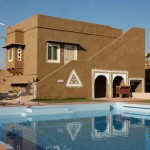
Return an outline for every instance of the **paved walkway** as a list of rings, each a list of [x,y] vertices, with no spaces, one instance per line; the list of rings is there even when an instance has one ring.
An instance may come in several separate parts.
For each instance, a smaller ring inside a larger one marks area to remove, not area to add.
[[[140,101],[143,100],[143,98],[121,98],[121,97],[116,97],[116,98],[95,98],[95,100],[114,101],[115,102],[116,101],[116,102],[124,102],[124,101],[129,101],[130,102],[130,101]],[[144,99],[144,100],[148,100],[148,99]],[[149,99],[150,100],[150,99]]]
[[[77,104],[92,103],[90,102],[79,102],[63,103],[50,103],[52,104],[45,103],[39,102],[41,103],[30,101],[31,100],[26,100],[19,98],[17,99],[8,100],[4,99],[0,102],[4,102],[10,104],[10,106],[19,106],[17,105],[21,106],[19,105],[24,106],[34,106],[41,105],[39,106],[48,105],[57,105],[72,104]],[[141,104],[141,100],[143,100],[143,99],[139,98],[122,98],[118,97],[116,98],[97,98],[93,100],[96,100],[98,102],[99,100],[105,102],[125,102],[134,103],[138,103],[139,100]],[[145,98],[144,101],[145,100],[146,100]]]
[[[24,100],[20,98],[17,99],[5,100],[7,99],[5,99],[0,102],[2,102],[7,103],[13,106],[14,105],[20,105],[29,106],[42,105],[48,105],[45,103],[39,102],[41,103],[31,101],[29,100]]]
[[[147,98],[148,99],[142,98],[124,98],[118,97],[116,98],[97,98],[94,100],[98,100],[96,101],[101,100],[102,101],[103,100],[105,102],[121,102],[132,103],[141,104],[150,105],[149,101],[148,103],[145,102],[146,100],[150,100],[150,97],[149,99]],[[144,102],[141,102],[143,101],[144,99]]]

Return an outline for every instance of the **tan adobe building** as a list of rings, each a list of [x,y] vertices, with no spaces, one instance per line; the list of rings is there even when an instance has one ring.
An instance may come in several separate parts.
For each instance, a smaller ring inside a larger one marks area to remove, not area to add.
[[[134,27],[123,33],[122,29],[117,29],[107,26],[70,20],[41,15],[38,14],[12,27],[7,28],[6,43],[6,62],[7,70],[0,74],[0,89],[2,93],[9,90],[15,90],[19,92],[20,88],[23,89],[21,93],[33,95],[36,98],[79,98],[83,97],[87,98],[114,97],[115,95],[116,86],[123,85],[131,86],[131,92],[145,92],[145,33],[144,29]]]

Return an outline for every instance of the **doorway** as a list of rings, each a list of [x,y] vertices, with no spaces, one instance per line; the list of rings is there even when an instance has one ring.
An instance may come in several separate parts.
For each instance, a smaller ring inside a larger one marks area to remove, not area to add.
[[[124,84],[124,79],[120,76],[116,76],[113,81],[113,97],[116,97],[116,86],[123,86]]]
[[[97,98],[106,97],[107,93],[106,95],[107,92],[106,91],[106,82],[107,80],[105,76],[98,76],[95,80],[95,96],[93,97]]]
[[[73,60],[77,60],[77,46],[73,45],[65,45],[64,50],[64,64],[66,64]]]

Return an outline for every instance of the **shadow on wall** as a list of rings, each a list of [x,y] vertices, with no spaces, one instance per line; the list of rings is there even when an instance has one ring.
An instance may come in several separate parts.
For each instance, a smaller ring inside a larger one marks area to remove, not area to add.
[[[18,98],[17,95],[18,94],[14,91],[9,91],[5,93],[0,93],[0,100],[5,100],[3,99],[10,100]]]
[[[17,99],[17,98],[25,96],[29,96],[33,95],[33,92],[32,83],[28,83],[27,86],[23,86],[19,87],[19,92],[15,91],[17,90],[11,91],[9,91],[5,93],[0,93],[0,100],[6,99],[7,100]]]
[[[33,87],[32,89],[32,83],[30,83],[25,87],[24,87],[21,89],[19,90],[21,91],[19,95],[17,96],[29,96],[33,95],[32,91]]]

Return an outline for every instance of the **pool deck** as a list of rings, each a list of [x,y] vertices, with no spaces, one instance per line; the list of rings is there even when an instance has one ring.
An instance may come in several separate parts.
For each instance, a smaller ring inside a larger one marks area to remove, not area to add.
[[[65,103],[46,103],[38,102],[40,103],[31,101],[30,100],[16,99],[8,100],[4,99],[0,101],[0,102],[4,102],[9,104],[10,102],[10,105],[8,105],[5,107],[10,106],[37,106],[52,105],[57,105],[72,104],[82,104],[93,103],[91,102],[75,102],[67,103],[69,102]],[[141,101],[144,99],[144,100],[148,100],[149,99],[136,98],[125,98],[118,97],[114,98],[99,98],[93,99],[98,103],[115,102],[122,102],[133,103],[137,103],[150,105],[150,103],[144,103],[144,102],[142,103]],[[138,102],[139,100],[140,102]],[[94,103],[96,103],[95,101]]]
[[[141,102],[142,100],[147,101],[145,100],[150,100],[150,97],[149,99],[141,98],[125,98],[118,97],[114,98],[100,98],[94,99],[98,101],[99,100],[103,101],[102,100],[105,102],[121,102],[130,103],[143,104],[150,105],[150,103],[147,103]]]
[[[110,101],[114,102],[112,101],[117,102],[129,102],[136,101],[140,101],[144,99],[145,100],[150,100],[150,97],[149,99],[139,98],[126,98],[116,97],[114,98],[97,98],[94,100],[102,100],[106,101]]]

